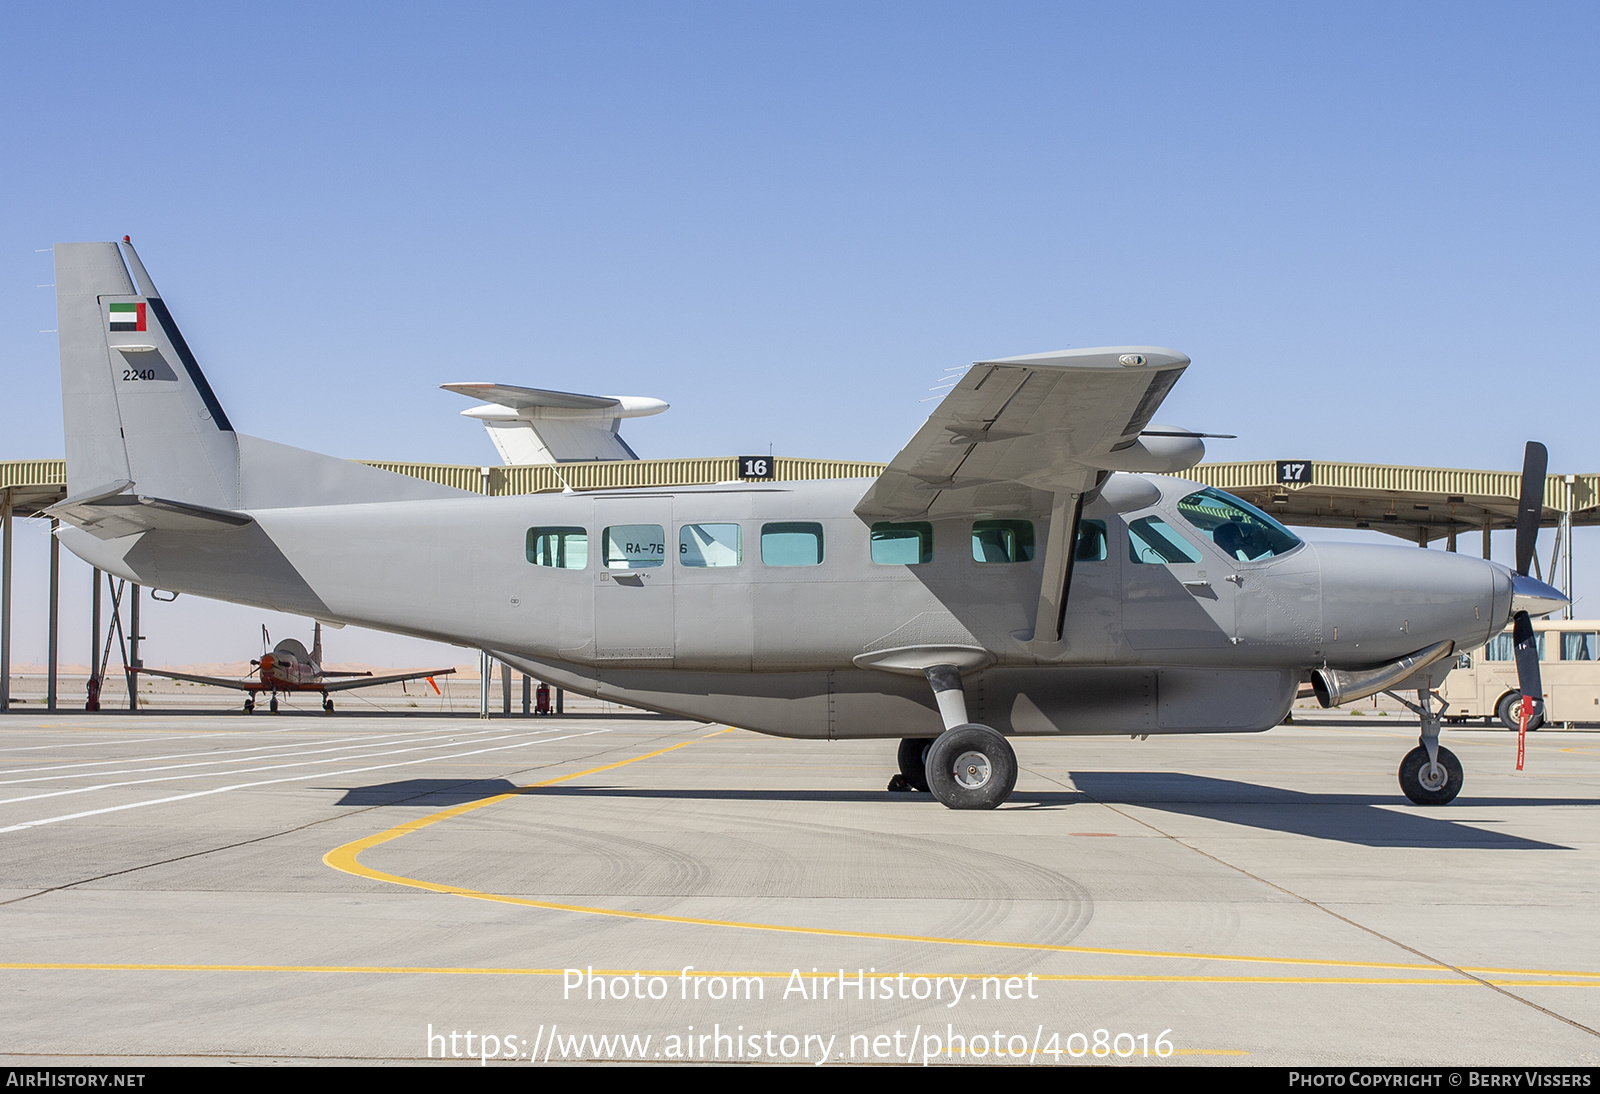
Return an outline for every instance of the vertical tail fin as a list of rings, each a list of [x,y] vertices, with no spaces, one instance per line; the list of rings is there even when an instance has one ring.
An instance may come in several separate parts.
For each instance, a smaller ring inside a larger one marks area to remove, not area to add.
[[[193,355],[130,245],[123,245],[141,284],[135,285],[116,243],[75,243],[55,246],[57,295],[69,492],[76,493],[129,481],[140,494],[219,508],[235,508],[238,503],[238,447],[232,428]]]

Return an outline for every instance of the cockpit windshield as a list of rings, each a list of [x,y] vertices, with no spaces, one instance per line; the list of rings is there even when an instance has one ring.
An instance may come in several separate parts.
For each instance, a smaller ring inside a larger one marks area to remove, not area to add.
[[[1239,499],[1214,488],[1208,488],[1183,498],[1178,504],[1178,513],[1198,531],[1210,539],[1229,557],[1242,562],[1280,556],[1300,545],[1301,541],[1290,531],[1262,511]]]

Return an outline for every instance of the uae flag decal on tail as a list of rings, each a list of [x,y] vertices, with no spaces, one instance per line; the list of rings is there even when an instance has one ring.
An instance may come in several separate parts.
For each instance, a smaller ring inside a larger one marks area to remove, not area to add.
[[[141,332],[146,330],[146,303],[112,303],[108,305],[109,321],[109,331],[114,332]]]

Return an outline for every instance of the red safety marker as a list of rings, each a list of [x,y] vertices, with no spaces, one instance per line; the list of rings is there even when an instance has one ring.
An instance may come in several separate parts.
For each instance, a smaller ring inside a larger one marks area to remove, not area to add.
[[[1519,719],[1519,734],[1517,752],[1516,770],[1522,772],[1524,765],[1526,734],[1533,707],[1533,701],[1530,696],[1524,695],[1521,701]]]
[[[433,687],[437,695],[443,695],[433,678],[432,676],[426,677],[427,682]],[[1520,767],[1520,760],[1519,765]]]

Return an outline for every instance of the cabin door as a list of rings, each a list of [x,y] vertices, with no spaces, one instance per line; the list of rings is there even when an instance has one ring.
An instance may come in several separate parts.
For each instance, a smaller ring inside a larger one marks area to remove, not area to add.
[[[596,588],[594,603],[596,659],[603,662],[629,662],[651,667],[669,667],[672,661],[674,636],[673,583],[675,561],[667,548],[672,541],[672,498],[662,497],[596,498],[597,561]]]

